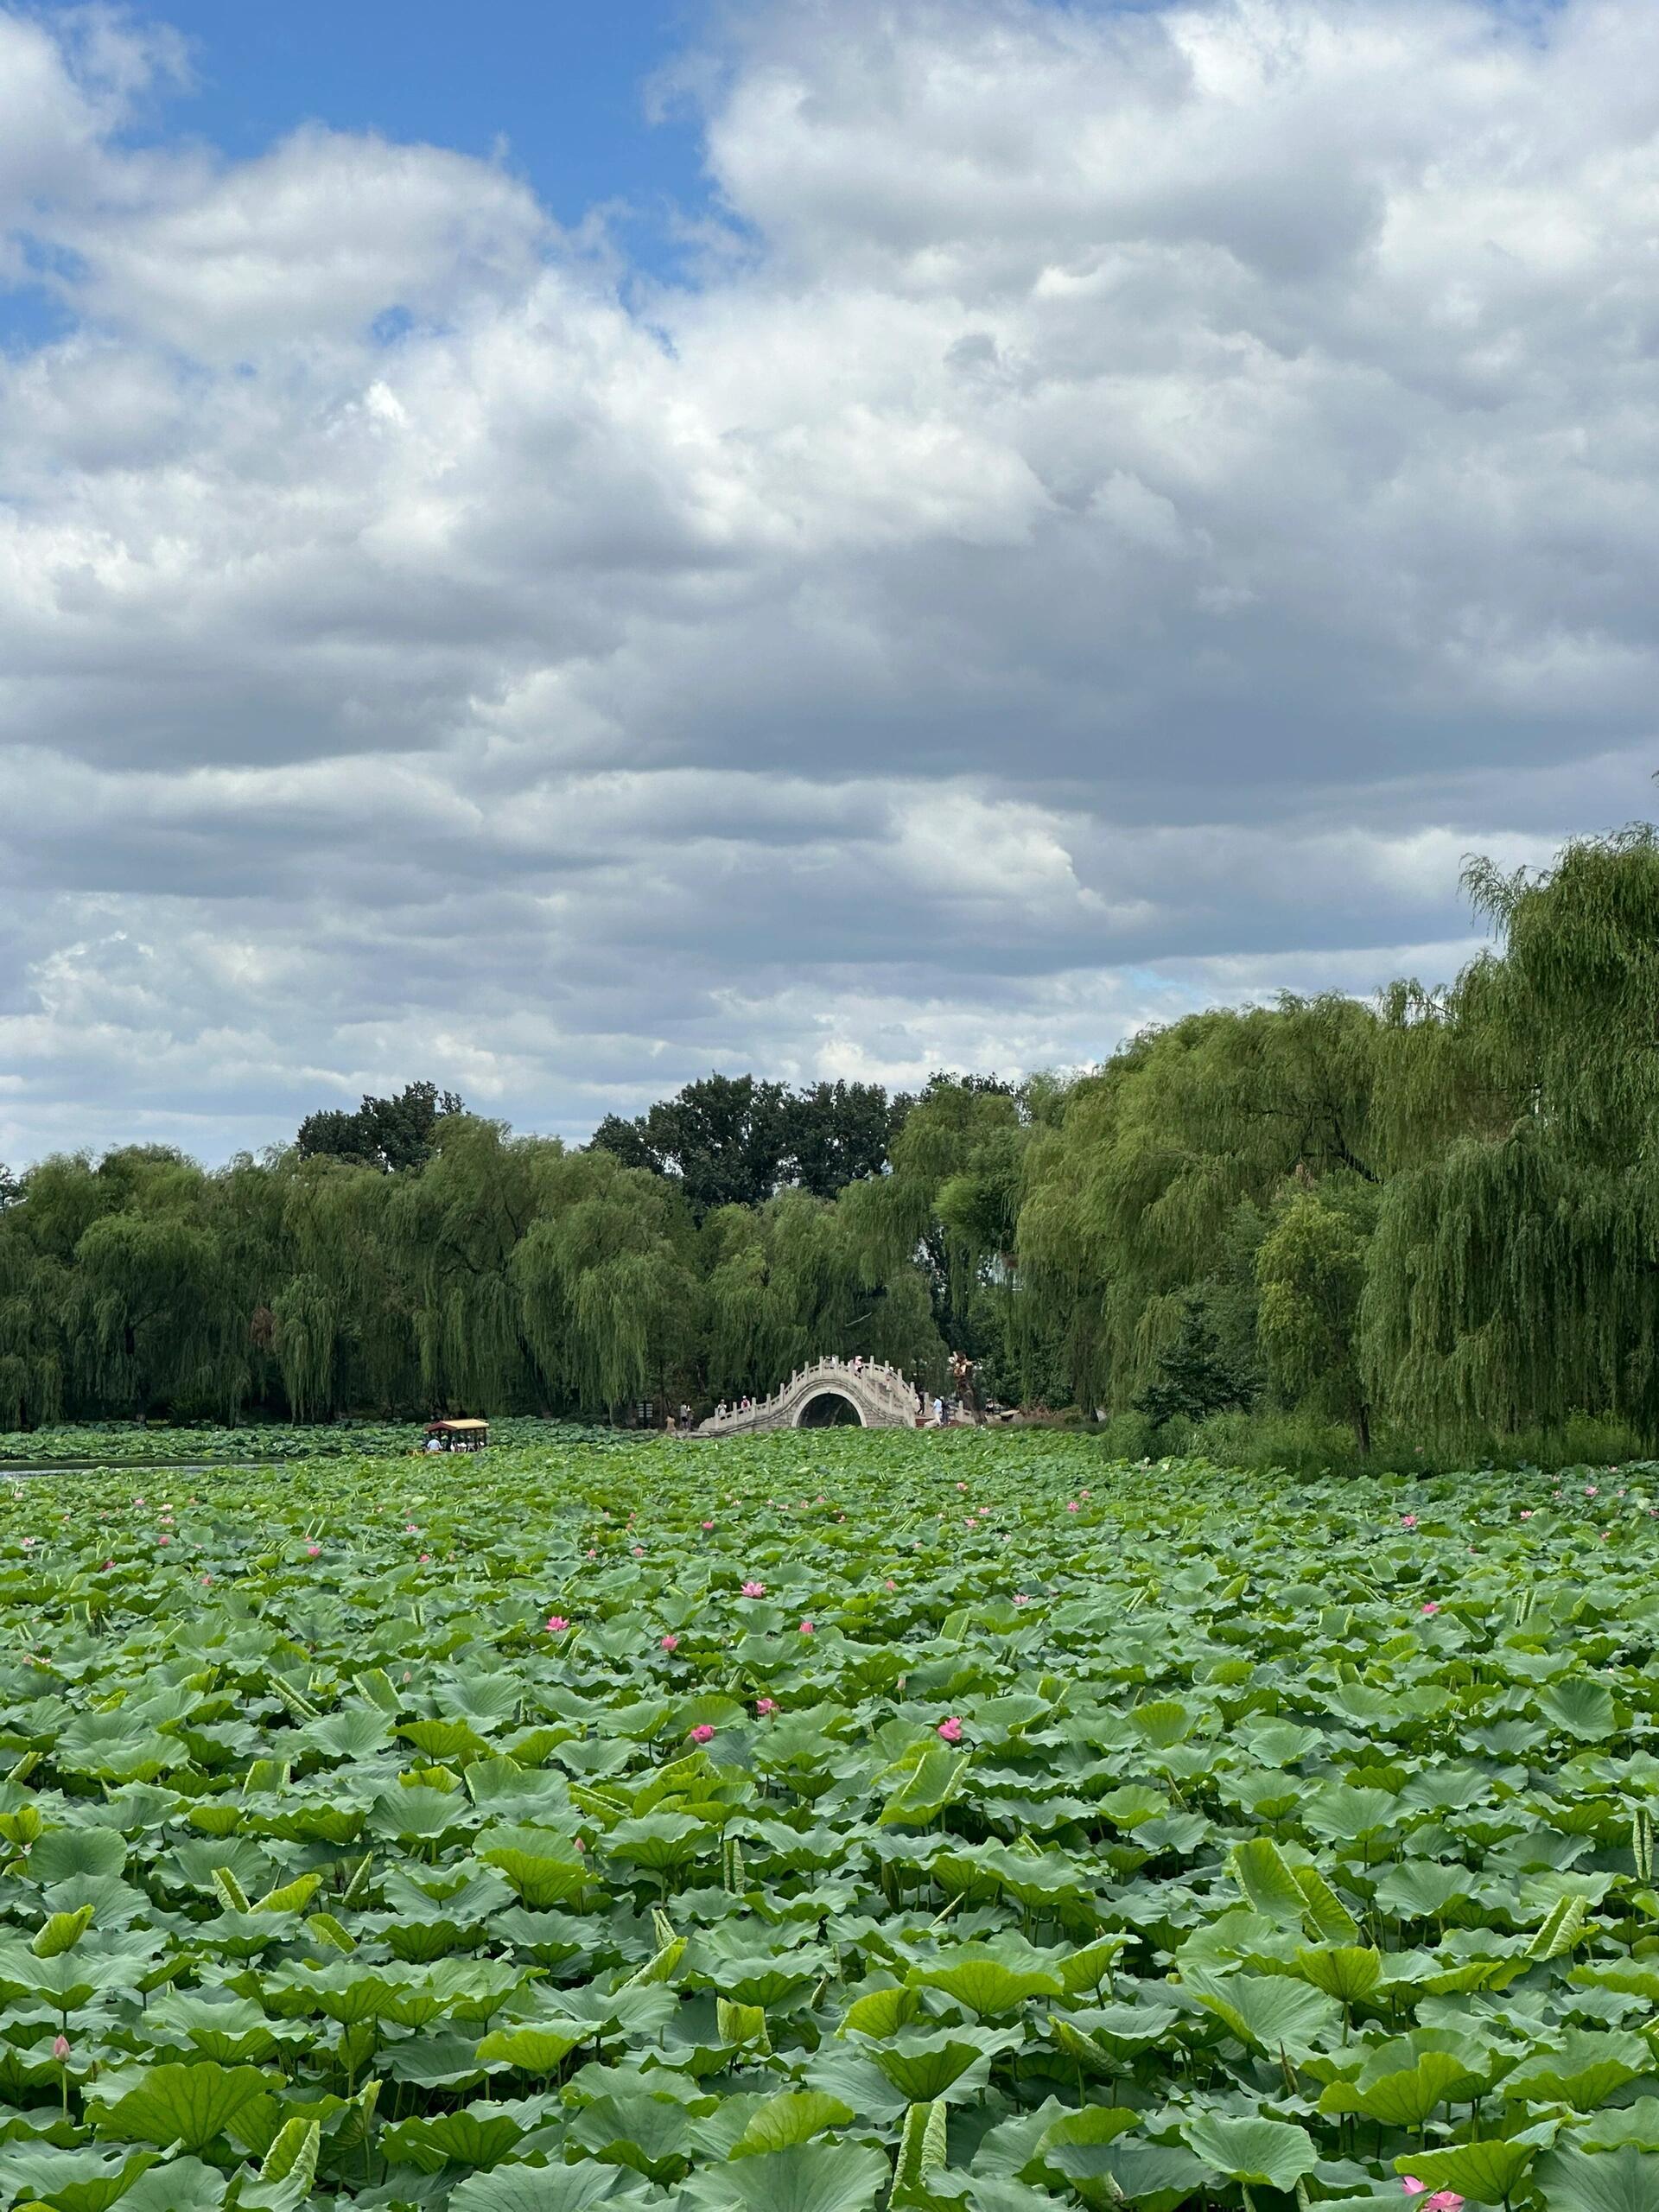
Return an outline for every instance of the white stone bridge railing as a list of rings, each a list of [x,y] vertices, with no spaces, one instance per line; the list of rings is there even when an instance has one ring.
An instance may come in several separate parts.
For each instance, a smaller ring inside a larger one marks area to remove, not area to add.
[[[840,1399],[851,1407],[859,1424],[867,1427],[913,1427],[918,1413],[916,1390],[900,1371],[888,1364],[827,1358],[796,1373],[769,1397],[742,1408],[728,1407],[723,1415],[718,1412],[701,1424],[695,1433],[704,1436],[742,1434],[817,1425],[810,1409],[826,1400]]]

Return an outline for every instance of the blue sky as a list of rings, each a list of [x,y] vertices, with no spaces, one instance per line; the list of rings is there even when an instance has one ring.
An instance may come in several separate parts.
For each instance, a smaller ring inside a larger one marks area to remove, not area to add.
[[[0,1160],[145,1137],[218,1158],[283,1138],[308,1110],[427,1077],[518,1126],[577,1136],[710,1069],[915,1084],[937,1067],[1075,1067],[1195,1005],[1452,973],[1476,946],[1458,865],[1473,849],[1514,867],[1650,807],[1659,624],[1648,581],[1659,518],[1651,333],[1659,327],[1659,11],[1651,0],[633,0],[620,10],[512,0],[144,0],[128,10],[0,6]]]
[[[159,137],[181,128],[198,132],[233,158],[256,154],[302,122],[439,144],[486,159],[504,142],[509,164],[529,181],[557,220],[573,226],[597,202],[620,197],[639,210],[634,250],[648,257],[660,249],[654,219],[668,202],[696,206],[702,193],[696,116],[683,105],[647,119],[649,81],[679,53],[707,15],[700,0],[621,0],[613,6],[574,0],[489,0],[468,7],[453,0],[207,0],[149,1],[130,10],[135,20],[169,25],[188,41],[195,84],[189,94],[168,99],[156,122]]]

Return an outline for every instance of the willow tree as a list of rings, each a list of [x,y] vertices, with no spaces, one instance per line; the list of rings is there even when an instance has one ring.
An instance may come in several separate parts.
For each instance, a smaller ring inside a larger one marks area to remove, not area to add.
[[[510,1274],[512,1255],[539,1211],[540,1167],[564,1157],[557,1140],[512,1139],[505,1125],[453,1110],[435,1122],[430,1155],[421,1172],[399,1177],[388,1202],[388,1224],[410,1291],[423,1398],[429,1407],[492,1412],[528,1408],[537,1400],[535,1361],[524,1329],[522,1303]]]
[[[1067,1094],[1060,1123],[1035,1147],[1027,1166],[1017,1245],[1023,1279],[1069,1344],[1079,1397],[1125,1406],[1149,1383],[1196,1287],[1222,1280],[1238,1210],[1267,1207],[1289,1176],[1342,1173],[1371,1183],[1386,1172],[1387,1137],[1377,1114],[1376,1080],[1382,1014],[1357,1001],[1337,996],[1283,998],[1274,1007],[1209,1011],[1138,1037]]]
[[[1465,971],[1451,997],[1448,1020],[1481,1077],[1490,1124],[1389,1185],[1380,1207],[1362,1313],[1362,1355],[1370,1388],[1400,1421],[1440,1433],[1556,1425],[1579,1412],[1613,1414],[1659,1437],[1659,1371],[1653,1350],[1659,1313],[1659,855],[1655,830],[1645,826],[1567,845],[1549,870],[1507,874],[1479,861],[1465,875],[1477,909],[1495,926],[1496,944]]]
[[[298,1418],[319,1418],[352,1408],[386,1412],[411,1408],[422,1402],[413,1319],[415,1300],[404,1252],[392,1216],[396,1179],[372,1167],[319,1157],[301,1162],[290,1153],[278,1164],[284,1186],[282,1226],[292,1252],[293,1271],[272,1301],[276,1348],[289,1400]]]
[[[524,1336],[549,1400],[588,1415],[609,1414],[646,1397],[671,1396],[688,1378],[695,1358],[697,1287],[691,1262],[694,1233],[686,1204],[674,1187],[647,1170],[626,1167],[607,1150],[543,1156],[535,1166],[537,1217],[513,1250],[509,1268]]]

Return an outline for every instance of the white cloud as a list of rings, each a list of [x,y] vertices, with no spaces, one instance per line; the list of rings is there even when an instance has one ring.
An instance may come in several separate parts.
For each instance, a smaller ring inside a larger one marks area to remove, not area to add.
[[[308,130],[242,163],[176,137],[131,150],[123,125],[181,70],[176,41],[93,14],[63,35],[0,3],[0,283],[31,268],[72,317],[68,335],[0,355],[0,1155],[170,1129],[211,1153],[281,1134],[310,1103],[427,1072],[528,1123],[575,1132],[716,1062],[799,1076],[1085,1062],[1138,1023],[1222,995],[1447,971],[1468,947],[1455,870],[1471,846],[1522,859],[1643,807],[1657,632],[1649,590],[1659,467],[1651,404],[1659,17],[1643,0],[1574,0],[1527,22],[1475,0],[1253,0],[1097,11],[1026,0],[786,0],[757,6],[698,68],[711,178],[734,225],[691,286],[656,285],[562,237],[518,181],[448,150]]]

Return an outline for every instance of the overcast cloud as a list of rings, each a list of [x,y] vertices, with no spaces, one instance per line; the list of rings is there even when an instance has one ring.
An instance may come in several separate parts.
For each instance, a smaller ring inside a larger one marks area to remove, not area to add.
[[[218,1157],[287,1134],[302,1111],[427,1074],[521,1126],[578,1135],[709,1068],[913,1082],[942,1064],[1016,1070],[1097,1060],[1130,1028],[1215,999],[1452,971],[1471,948],[1456,870],[1471,847],[1520,861],[1648,809],[1659,609],[1653,570],[1659,478],[1659,11],[1649,0],[1578,0],[1533,11],[1438,0],[1246,0],[1121,12],[999,0],[831,0],[749,9],[656,89],[700,106],[721,217],[697,241],[694,280],[671,289],[625,264],[601,222],[561,234],[507,164],[310,129],[238,165],[193,139],[182,86],[166,111],[178,135],[135,144],[125,123],[188,66],[178,46],[98,15],[49,22],[0,8],[0,282],[47,289],[54,331],[0,358],[0,1158],[144,1135]]]

